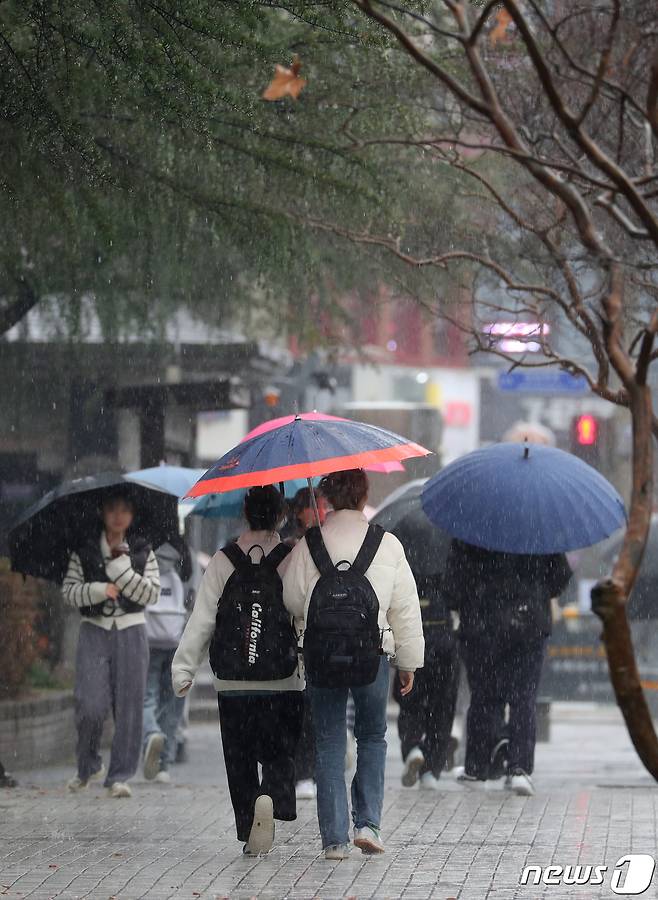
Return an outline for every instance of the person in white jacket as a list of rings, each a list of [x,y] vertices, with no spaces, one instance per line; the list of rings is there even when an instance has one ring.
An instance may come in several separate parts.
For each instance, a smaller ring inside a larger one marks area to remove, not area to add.
[[[355,703],[355,735],[357,742],[357,765],[351,790],[354,843],[365,852],[376,853],[384,851],[380,830],[383,800],[386,747],[386,710],[389,687],[389,656],[401,683],[401,692],[406,695],[412,690],[415,670],[424,664],[424,643],[420,608],[416,585],[402,546],[396,537],[386,532],[365,575],[372,586],[379,602],[379,625],[383,635],[383,653],[376,681],[365,686],[346,688],[309,686],[316,742],[316,770],[318,814],[325,859],[345,859],[350,853],[348,805],[344,779],[344,759],[346,747],[346,706],[350,689]],[[368,522],[363,512],[368,496],[368,479],[361,469],[330,474],[321,480],[320,489],[334,509],[327,517],[321,531],[325,546],[334,565],[343,560],[353,564],[368,532]],[[293,550],[284,577],[284,602],[293,616],[306,619],[313,590],[320,577],[304,537]]]
[[[243,852],[247,855],[256,855],[270,851],[274,835],[274,819],[289,821],[296,819],[295,775],[295,753],[302,725],[304,677],[301,665],[295,664],[295,671],[288,677],[275,680],[228,680],[215,677],[223,751],[238,840],[244,843]],[[212,558],[203,577],[192,613],[172,662],[173,687],[177,696],[184,696],[191,687],[198,668],[207,657],[216,628],[218,603],[236,569],[224,550],[220,550]],[[237,544],[243,554],[249,554],[255,563],[282,545],[276,529],[284,517],[284,501],[276,487],[252,488],[245,497],[245,514],[249,527],[238,539]],[[279,576],[283,573],[288,558],[278,565]],[[298,635],[301,631],[302,621],[295,622]],[[262,766],[262,780],[258,773],[258,764]]]

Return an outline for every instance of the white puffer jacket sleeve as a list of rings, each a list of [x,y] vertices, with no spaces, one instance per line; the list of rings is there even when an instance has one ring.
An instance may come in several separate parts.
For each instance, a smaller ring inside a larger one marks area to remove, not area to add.
[[[395,656],[391,662],[399,669],[412,671],[424,665],[424,641],[420,605],[415,580],[401,544],[394,535],[388,533],[384,536],[387,544],[391,543],[391,551],[397,553],[398,557],[395,567],[395,573],[390,602],[387,612],[387,618],[392,631],[395,644]]]

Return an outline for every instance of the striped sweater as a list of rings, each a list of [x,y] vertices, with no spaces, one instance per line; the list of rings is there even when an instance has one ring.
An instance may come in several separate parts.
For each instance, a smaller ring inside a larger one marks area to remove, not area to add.
[[[120,629],[145,623],[144,611],[127,613],[118,605],[107,599],[105,594],[107,582],[85,582],[80,556],[74,552],[70,557],[67,572],[63,582],[62,593],[66,602],[77,608],[105,602],[104,615],[91,617],[85,620],[94,625],[108,630],[115,626]],[[110,548],[103,532],[100,538],[100,547],[108,581],[114,583],[124,597],[143,606],[157,603],[160,591],[159,570],[155,554],[150,550],[143,575],[133,571],[129,555],[124,555],[112,560]]]

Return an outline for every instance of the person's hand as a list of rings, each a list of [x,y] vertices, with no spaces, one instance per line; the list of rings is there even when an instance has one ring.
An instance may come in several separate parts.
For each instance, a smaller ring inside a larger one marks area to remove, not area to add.
[[[111,548],[111,555],[112,559],[116,559],[124,555],[129,554],[130,549],[127,542],[124,541]]]
[[[398,675],[401,687],[400,693],[402,697],[409,694],[413,688],[414,682],[414,672],[403,670],[399,670]]]
[[[187,681],[189,682],[185,682],[178,692],[178,696],[185,696],[189,691],[192,686],[192,681]]]
[[[105,594],[106,597],[113,601],[117,601],[120,595],[120,591],[118,587],[113,583],[111,582],[106,585]]]

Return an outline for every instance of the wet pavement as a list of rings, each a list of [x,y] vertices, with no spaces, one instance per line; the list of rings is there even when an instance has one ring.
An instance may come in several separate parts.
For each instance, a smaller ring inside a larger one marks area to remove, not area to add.
[[[172,768],[174,783],[165,786],[134,779],[132,800],[111,800],[98,785],[79,795],[67,795],[64,784],[74,771],[69,765],[19,773],[21,788],[0,793],[0,895],[12,898],[156,898],[315,898],[386,898],[464,900],[580,897],[584,899],[614,897],[615,865],[626,854],[649,854],[658,858],[657,829],[658,789],[637,760],[618,712],[613,707],[559,704],[552,708],[550,742],[538,745],[534,798],[507,795],[498,781],[483,791],[464,791],[446,774],[437,793],[400,787],[401,764],[394,722],[389,731],[389,754],[383,835],[388,852],[373,859],[355,851],[347,862],[329,863],[322,858],[314,802],[300,802],[297,822],[278,825],[275,847],[266,858],[244,859],[234,833],[216,726],[209,723],[190,728],[189,762]],[[543,873],[540,885],[518,883],[526,866],[605,866],[601,884],[564,884],[565,873]],[[658,897],[658,873],[643,897]]]

